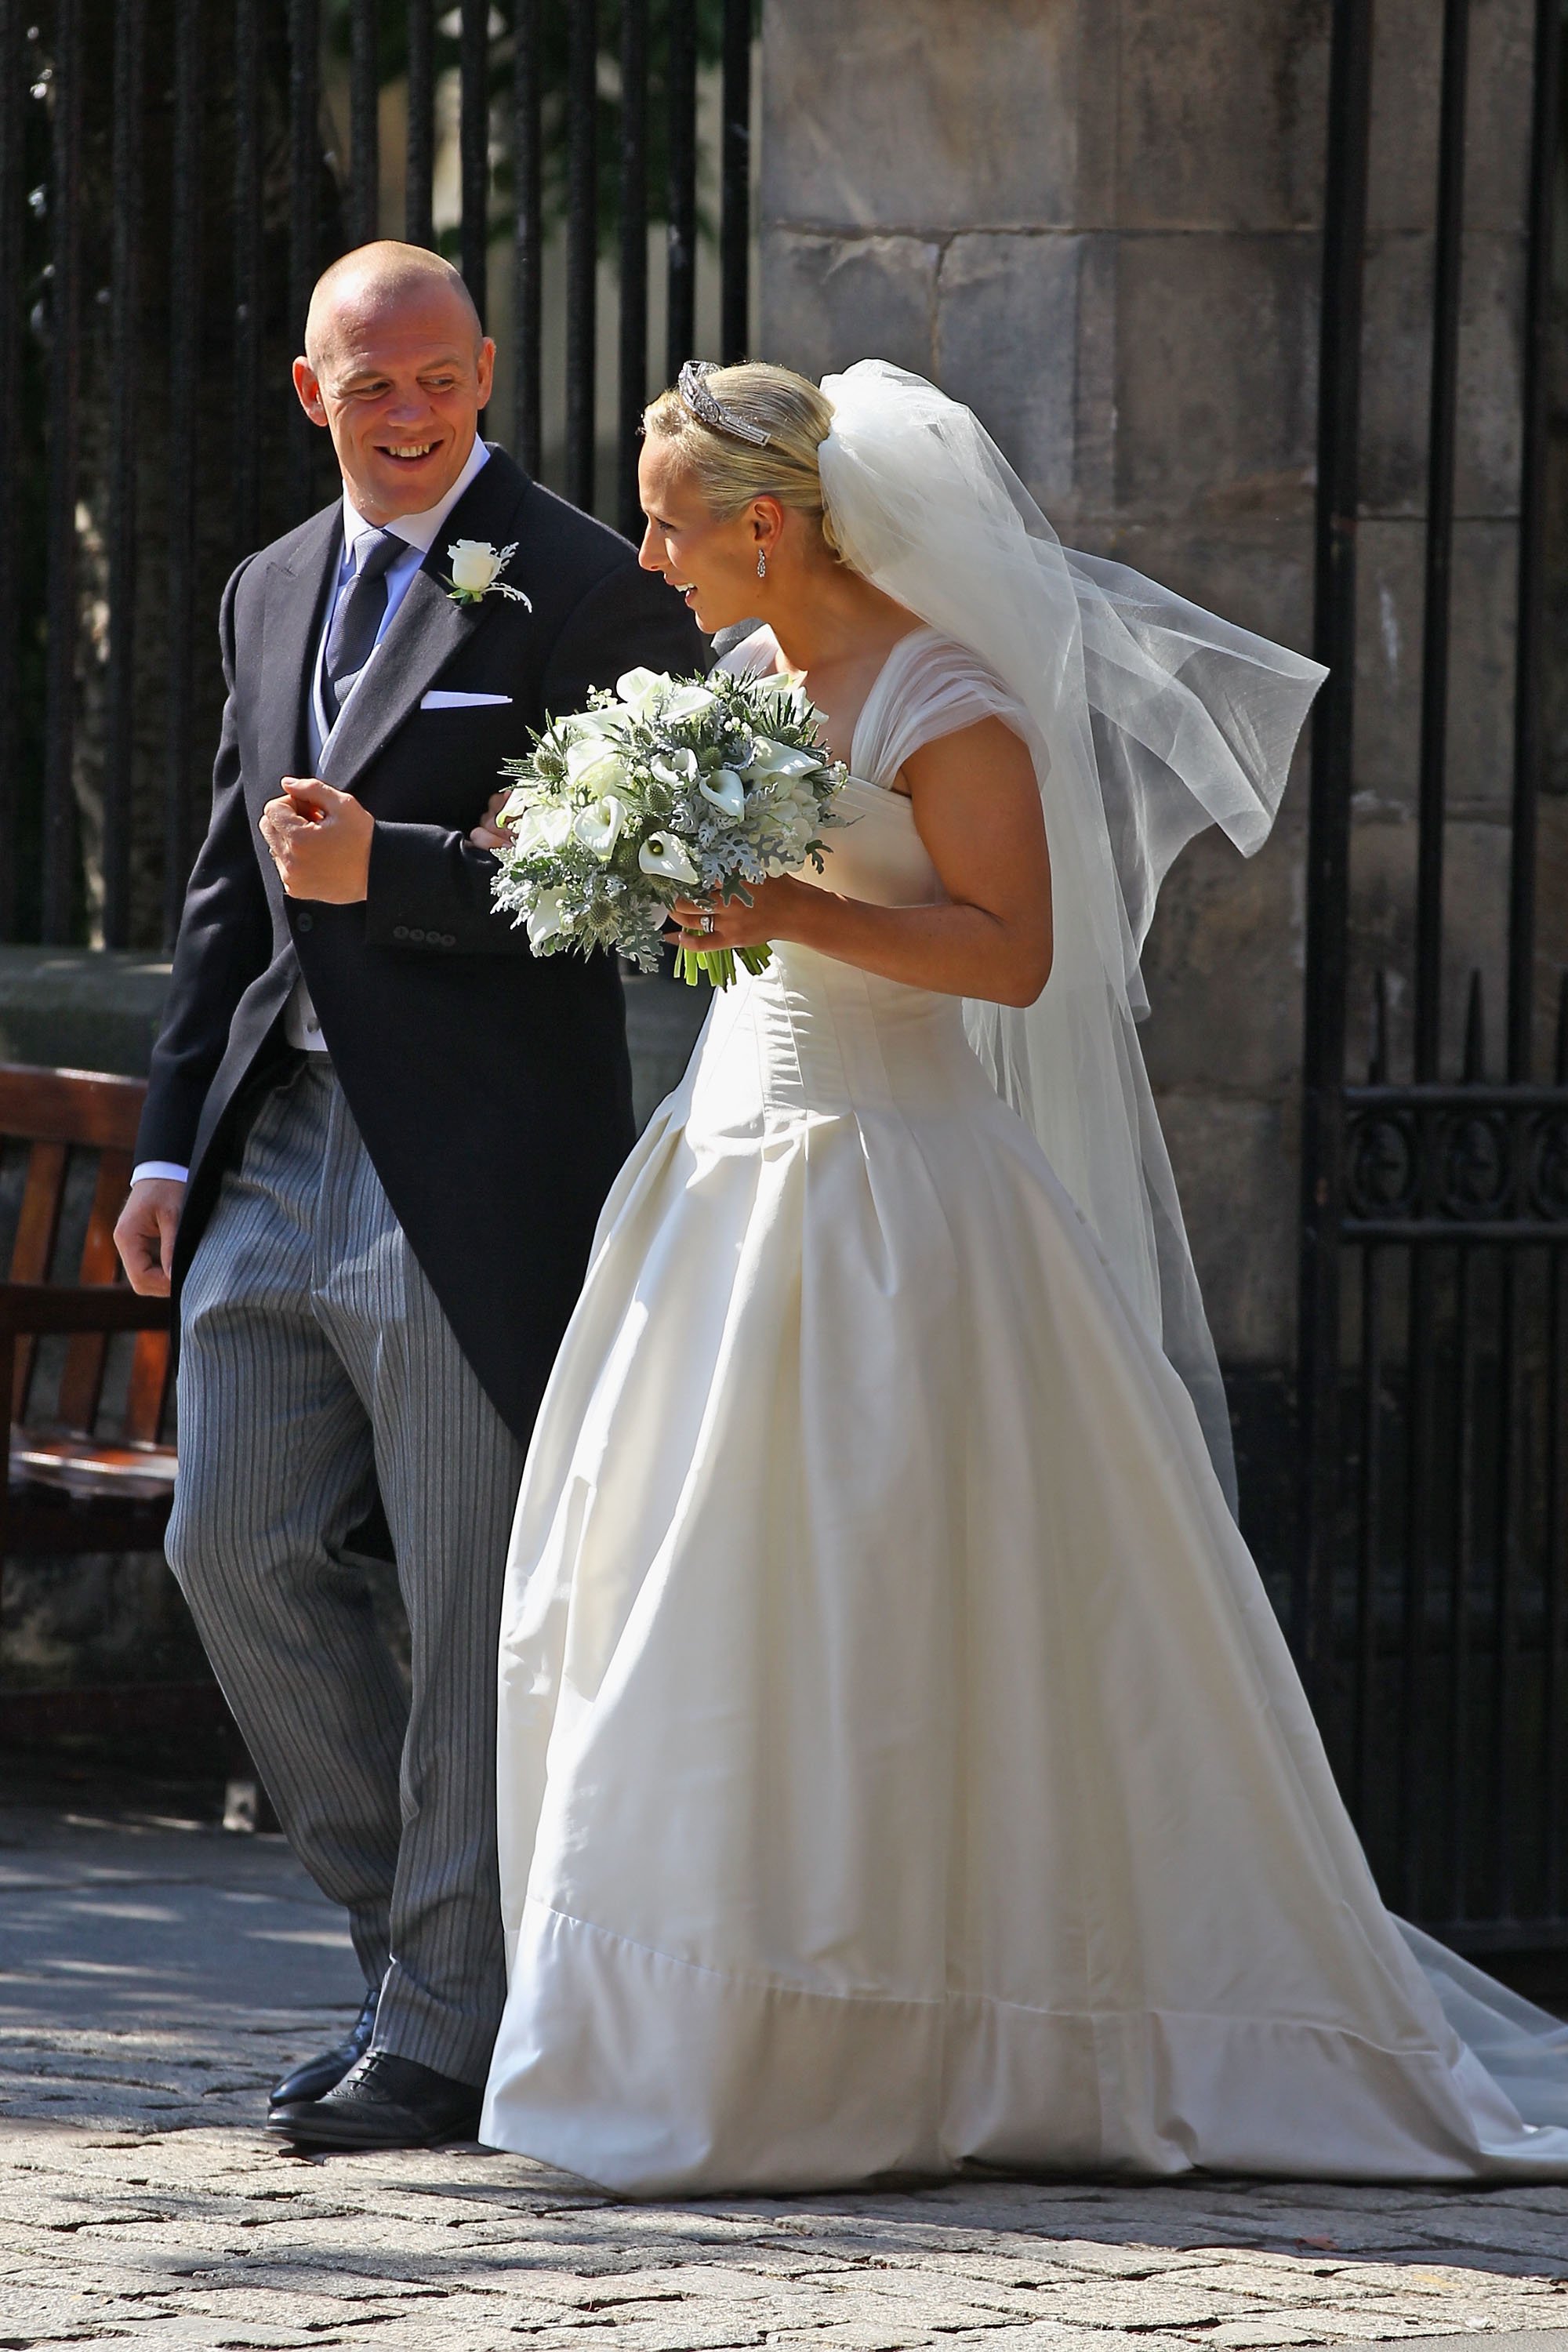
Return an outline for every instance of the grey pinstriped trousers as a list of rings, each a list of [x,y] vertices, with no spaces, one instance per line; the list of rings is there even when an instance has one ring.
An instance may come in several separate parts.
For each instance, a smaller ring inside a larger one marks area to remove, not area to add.
[[[483,2083],[505,1992],[495,1845],[496,1656],[502,1575],[523,1455],[468,1365],[384,1195],[329,1062],[301,1055],[299,1068],[263,1103],[199,1244],[183,1288],[178,1470],[168,1557],[292,1846],[322,1891],[344,1906],[367,1983],[382,1986],[374,2044],[476,2085]],[[411,1634],[411,1697],[375,1625],[367,1580],[341,1552],[380,1484]]]

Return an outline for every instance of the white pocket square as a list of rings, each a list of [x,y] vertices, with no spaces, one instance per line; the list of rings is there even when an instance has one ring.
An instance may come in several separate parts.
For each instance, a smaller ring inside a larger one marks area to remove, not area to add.
[[[505,694],[434,689],[424,694],[419,706],[421,709],[453,709],[487,706],[505,706],[511,702],[512,698]]]

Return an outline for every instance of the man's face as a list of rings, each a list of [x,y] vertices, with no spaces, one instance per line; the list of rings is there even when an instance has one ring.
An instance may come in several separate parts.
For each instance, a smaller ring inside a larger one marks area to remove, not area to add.
[[[295,387],[309,416],[330,430],[346,487],[357,510],[377,525],[436,506],[457,479],[473,446],[479,415],[490,395],[495,346],[488,338],[476,344],[472,317],[450,289],[437,282],[382,296],[350,289],[321,323],[314,357],[294,362]]]

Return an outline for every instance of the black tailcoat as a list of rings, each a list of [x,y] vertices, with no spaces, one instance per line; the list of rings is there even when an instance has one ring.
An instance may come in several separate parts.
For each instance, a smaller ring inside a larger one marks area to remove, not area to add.
[[[527,752],[531,733],[636,665],[689,673],[707,667],[706,643],[665,583],[639,570],[628,542],[536,485],[497,449],[459,500],[400,605],[321,763],[325,780],[355,794],[376,819],[366,901],[347,907],[288,899],[257,827],[283,775],[311,773],[305,698],[342,544],[341,501],[246,562],[227,584],[219,625],[228,693],[216,766],[213,817],[186,893],[164,1023],[154,1052],[137,1158],[187,1164],[192,1172],[175,1253],[178,1286],[260,1091],[284,1056],[282,1018],[299,958],[342,1088],[391,1203],[464,1349],[504,1418],[523,1439],[582,1278],[599,1206],[634,1138],[619,974],[608,957],[533,959],[523,932],[490,909],[491,859],[467,844],[509,756]],[[457,538],[518,544],[504,578],[531,600],[456,604],[440,582]],[[449,709],[419,707],[434,687],[510,696],[509,703]]]

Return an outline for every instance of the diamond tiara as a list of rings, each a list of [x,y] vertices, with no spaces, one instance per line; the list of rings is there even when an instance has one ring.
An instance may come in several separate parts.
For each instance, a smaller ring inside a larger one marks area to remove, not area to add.
[[[716,362],[689,360],[681,366],[678,386],[679,396],[690,414],[710,427],[760,447],[769,445],[769,434],[721,404],[707,388],[706,378],[716,370]]]

